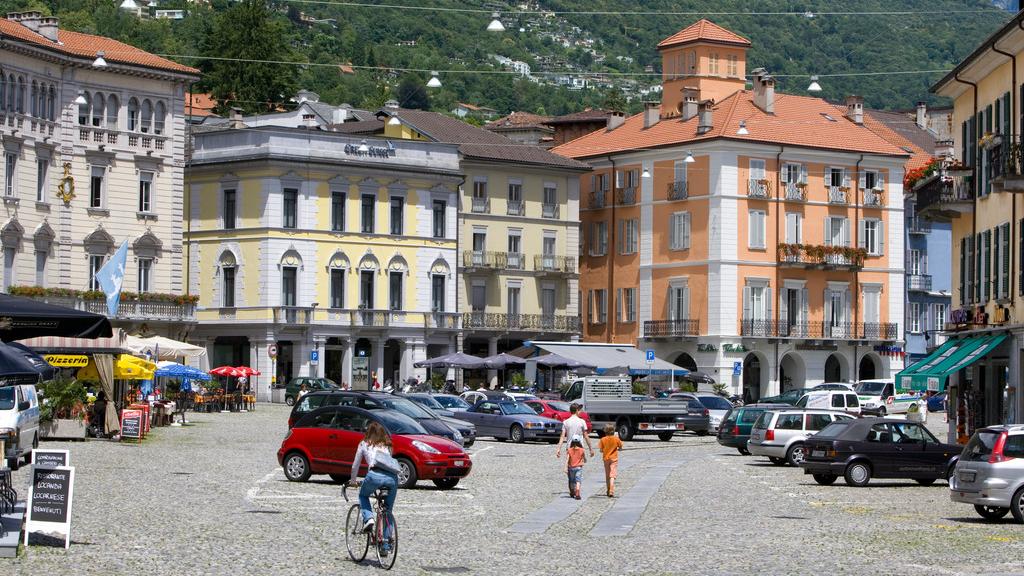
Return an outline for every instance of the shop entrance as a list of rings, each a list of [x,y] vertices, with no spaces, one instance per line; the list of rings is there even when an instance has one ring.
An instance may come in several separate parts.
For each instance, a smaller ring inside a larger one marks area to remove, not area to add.
[[[866,380],[879,378],[879,371],[877,367],[875,359],[870,355],[865,355],[860,361],[858,366],[857,379],[860,380]]]
[[[755,354],[751,353],[746,356],[743,363],[742,386],[743,391],[742,396],[745,403],[753,403],[760,399],[761,392],[762,367],[760,358]]]
[[[343,384],[344,345],[341,339],[337,337],[328,337],[325,343],[324,358],[324,376],[329,379],[338,384]]]
[[[293,342],[289,341],[277,341],[278,351],[278,355],[276,360],[277,370],[276,376],[278,384],[287,384],[293,377],[293,369],[294,347]]]
[[[785,355],[780,362],[779,367],[779,378],[780,392],[784,392],[794,388],[801,388],[805,386],[806,378],[805,369],[802,359],[796,354],[791,353]]]
[[[683,352],[678,355],[673,363],[676,365],[691,371],[697,371],[697,366],[695,361],[692,356],[687,353]]]
[[[831,354],[826,360],[824,372],[824,382],[846,382],[846,371],[842,357],[837,354]]]
[[[354,390],[368,390],[370,385],[369,374],[370,359],[373,351],[372,345],[368,339],[362,338],[356,341],[355,348],[355,355],[352,361],[352,377],[351,388]]]

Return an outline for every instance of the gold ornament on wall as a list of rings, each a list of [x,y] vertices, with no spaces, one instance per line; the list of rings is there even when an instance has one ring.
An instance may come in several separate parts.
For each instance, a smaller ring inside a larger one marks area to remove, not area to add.
[[[75,198],[75,185],[73,176],[71,174],[71,163],[66,161],[63,165],[64,174],[58,186],[57,196],[67,205]]]

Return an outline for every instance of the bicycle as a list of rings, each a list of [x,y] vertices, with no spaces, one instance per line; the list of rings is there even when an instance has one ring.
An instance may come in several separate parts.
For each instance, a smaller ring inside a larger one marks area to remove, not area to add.
[[[387,509],[385,501],[390,489],[384,486],[371,494],[372,508],[376,520],[373,532],[364,532],[359,503],[351,505],[347,514],[345,530],[346,545],[351,559],[358,563],[364,560],[372,543],[374,546],[379,565],[386,570],[390,570],[396,561],[398,550],[398,534],[397,525],[393,516]],[[343,496],[345,501],[350,502],[346,492],[350,484],[346,483],[343,489]]]

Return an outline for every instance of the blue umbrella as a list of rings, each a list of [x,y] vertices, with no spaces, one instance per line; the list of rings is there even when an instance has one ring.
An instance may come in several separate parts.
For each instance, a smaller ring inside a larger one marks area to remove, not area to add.
[[[167,361],[159,362],[155,375],[159,377],[172,377],[205,381],[209,381],[211,379],[210,375],[197,368]]]
[[[6,345],[21,353],[24,358],[35,367],[44,381],[52,380],[58,374],[58,368],[51,365],[39,354],[30,348],[18,342],[11,342]]]
[[[13,384],[26,384],[35,383],[40,380],[40,369],[31,361],[27,358],[23,350],[6,344],[0,344],[0,385]]]

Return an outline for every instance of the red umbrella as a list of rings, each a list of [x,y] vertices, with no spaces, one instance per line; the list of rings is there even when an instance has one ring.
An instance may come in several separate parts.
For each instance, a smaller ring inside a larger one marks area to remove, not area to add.
[[[261,375],[261,372],[255,369],[251,368],[247,366],[240,366],[235,368],[241,376],[246,376]]]
[[[230,366],[220,366],[209,371],[210,374],[214,375],[232,377],[238,377],[244,375],[238,370],[240,369]]]

